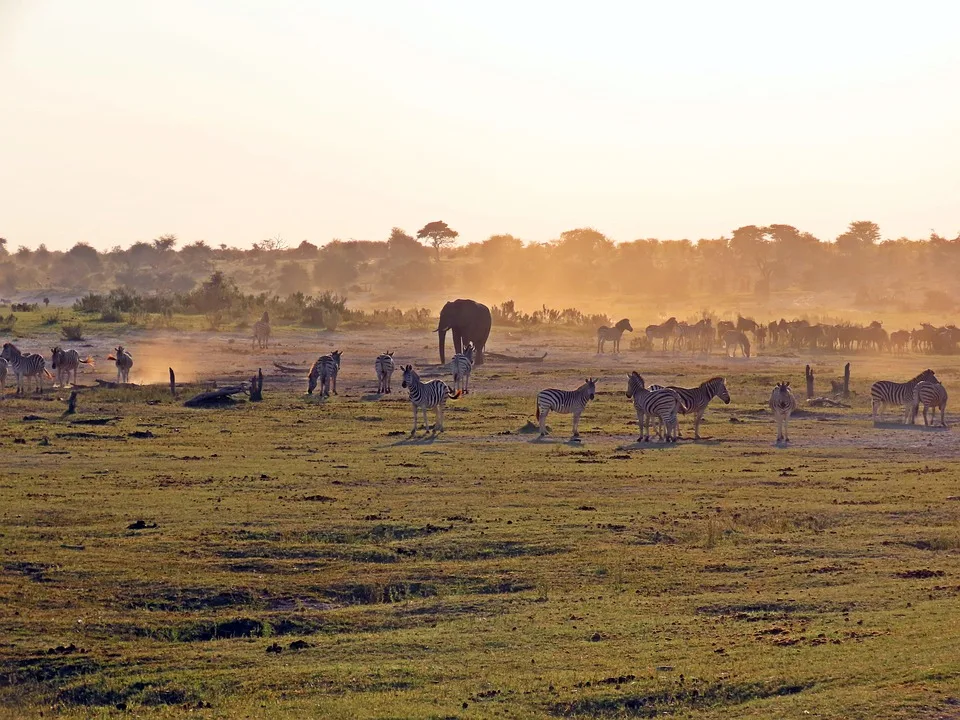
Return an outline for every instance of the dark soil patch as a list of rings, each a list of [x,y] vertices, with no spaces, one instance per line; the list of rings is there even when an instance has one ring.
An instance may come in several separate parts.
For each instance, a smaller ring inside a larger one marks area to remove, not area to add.
[[[943,577],[946,573],[941,570],[917,569],[895,574],[897,575],[895,576],[902,579],[927,579],[935,577]]]
[[[46,682],[66,679],[100,671],[102,667],[101,663],[89,657],[82,656],[78,657],[70,655],[44,655],[9,661],[0,666],[0,687],[17,685],[27,682]]]

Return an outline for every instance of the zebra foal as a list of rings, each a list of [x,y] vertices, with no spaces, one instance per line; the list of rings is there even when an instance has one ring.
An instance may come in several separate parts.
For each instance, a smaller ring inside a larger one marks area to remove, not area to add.
[[[392,391],[391,385],[392,375],[395,370],[395,364],[393,358],[393,351],[378,355],[375,361],[375,370],[378,380],[377,394],[390,394]]]
[[[924,381],[919,381],[914,388],[909,424],[914,424],[920,404],[923,403],[923,416],[925,426],[933,423],[936,418],[936,412],[939,408],[941,417],[940,426],[945,427],[945,410],[947,402],[947,392],[943,385],[939,383]],[[931,416],[928,423],[927,414],[928,409],[932,409]]]
[[[410,400],[413,408],[414,422],[410,437],[416,436],[418,421],[418,412],[422,410],[423,416],[425,435],[430,431],[427,419],[427,409],[436,409],[436,420],[433,430],[434,435],[443,431],[444,411],[445,404],[448,398],[456,399],[461,396],[462,392],[451,390],[449,386],[441,380],[434,380],[424,383],[410,364],[403,368],[403,376],[402,387],[408,389]]]
[[[923,381],[935,383],[939,383],[932,370],[926,369],[916,377],[904,383],[899,383],[887,380],[876,381],[871,387],[872,411],[872,419],[876,422],[879,416],[882,421],[883,411],[887,405],[898,405],[903,407],[903,423],[907,421],[916,385]]]
[[[774,417],[777,427],[777,442],[789,442],[787,427],[787,423],[791,414],[796,408],[796,401],[788,382],[781,382],[776,385],[771,394],[769,402],[769,406],[773,412]]]
[[[628,398],[632,398],[640,429],[640,436],[637,442],[650,442],[650,423],[653,418],[657,418],[666,430],[665,439],[659,425],[657,431],[658,438],[663,439],[667,442],[676,442],[678,434],[678,424],[677,415],[681,408],[681,401],[679,395],[673,390],[665,388],[645,388],[643,377],[634,370],[628,378],[628,382],[626,394]]]
[[[17,394],[22,394],[24,390],[24,378],[35,377],[36,391],[42,394],[42,377],[53,379],[52,375],[46,370],[45,361],[42,355],[31,353],[23,353],[12,343],[6,342],[0,352],[0,359],[7,362],[17,379]]]
[[[583,385],[572,391],[567,391],[556,389],[546,389],[539,392],[536,401],[536,417],[539,423],[540,438],[546,437],[546,418],[550,411],[573,414],[573,432],[572,439],[579,440],[578,428],[580,417],[588,402],[595,398],[596,379],[587,378]]]
[[[469,381],[474,362],[474,347],[471,342],[463,349],[463,353],[455,354],[451,361],[451,367],[453,375],[455,390],[462,390],[463,395],[469,392]]]
[[[328,398],[332,382],[333,395],[337,395],[337,376],[339,371],[342,352],[338,350],[326,355],[320,356],[312,367],[308,377],[308,394],[312,394],[319,382],[321,389],[321,396]]]

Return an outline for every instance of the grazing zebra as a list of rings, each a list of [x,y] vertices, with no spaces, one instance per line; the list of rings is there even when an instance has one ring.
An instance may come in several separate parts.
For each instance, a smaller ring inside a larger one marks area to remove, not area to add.
[[[444,407],[448,398],[456,399],[461,396],[461,392],[451,390],[449,386],[441,380],[432,380],[426,383],[422,382],[411,365],[407,365],[403,370],[403,376],[402,387],[408,389],[410,400],[413,408],[414,422],[411,437],[415,437],[417,429],[418,412],[422,408],[425,434],[430,430],[427,419],[427,410],[434,407],[436,411],[436,420],[433,430],[434,435],[439,432],[443,432]]]
[[[1,399],[5,390],[5,385],[8,372],[8,363],[6,359],[0,357],[0,397]]]
[[[903,421],[906,422],[908,413],[910,409],[908,403],[912,402],[915,387],[920,381],[939,383],[932,370],[926,369],[920,374],[906,383],[901,383],[885,380],[875,382],[871,387],[872,409],[872,417],[874,421],[878,420],[878,408],[881,420],[886,405],[899,405],[904,408]]]
[[[0,358],[6,361],[17,378],[17,394],[22,394],[24,390],[24,378],[34,377],[36,381],[36,389],[38,393],[42,392],[42,378],[46,377],[52,379],[52,375],[45,369],[45,361],[42,355],[30,353],[23,354],[14,344],[8,342],[4,344],[0,353]]]
[[[121,383],[125,384],[129,382],[129,373],[133,365],[133,359],[131,353],[122,346],[119,346],[115,349],[114,354],[108,356],[107,360],[114,360],[117,368],[117,383]]]
[[[746,358],[750,358],[750,344],[746,335],[743,331],[735,330],[729,330],[723,334],[723,341],[726,356],[731,357],[731,349],[732,351],[732,357],[736,357],[736,352],[738,346],[742,355]]]
[[[627,397],[632,398],[637,415],[638,423],[640,427],[640,436],[637,442],[649,442],[650,438],[649,426],[652,419],[656,417],[666,429],[665,442],[676,442],[678,429],[677,413],[681,410],[681,401],[679,395],[673,390],[664,388],[648,389],[644,388],[644,379],[635,371],[628,376]],[[659,439],[664,439],[658,422],[657,434]],[[671,438],[671,429],[673,433]]]
[[[391,383],[392,375],[395,369],[395,364],[393,358],[393,351],[381,354],[376,358],[375,365],[375,369],[378,380],[378,385],[377,394],[389,394],[392,392]]]
[[[55,382],[62,387],[65,385],[64,380],[69,383],[71,370],[73,373],[73,385],[76,385],[78,368],[80,364],[85,364],[93,366],[94,362],[92,357],[81,359],[78,352],[75,350],[64,351],[58,346],[51,349],[52,355],[52,367],[56,372],[56,378]]]
[[[567,391],[556,389],[546,389],[539,392],[536,401],[536,417],[539,423],[540,435],[542,439],[546,434],[546,417],[551,410],[560,413],[573,413],[573,432],[572,439],[579,440],[578,426],[580,417],[588,402],[595,398],[596,379],[588,378],[583,385],[572,391]]]
[[[719,397],[726,404],[730,404],[730,396],[726,387],[724,377],[715,377],[706,381],[695,388],[683,388],[669,385],[669,389],[676,391],[680,398],[681,402],[680,412],[684,414],[694,413],[694,431],[696,440],[700,440],[699,426],[706,408],[714,397]],[[679,428],[676,436],[680,437]]]
[[[460,391],[465,395],[469,392],[468,387],[474,361],[474,347],[472,343],[468,343],[461,353],[455,354],[451,361],[451,367],[453,374],[455,390]]]
[[[253,328],[253,344],[258,346],[261,349],[268,348],[271,331],[270,321],[268,312],[265,310],[260,320],[254,323]]]
[[[321,388],[321,396],[329,397],[332,380],[333,395],[337,395],[337,376],[339,371],[342,352],[338,350],[326,355],[320,356],[312,367],[308,377],[308,394],[312,394],[319,381]]]
[[[769,402],[769,406],[773,412],[777,427],[777,442],[789,442],[787,427],[787,423],[791,414],[796,408],[796,401],[789,386],[789,382],[781,382],[776,385],[771,394]]]
[[[655,324],[647,326],[645,330],[646,337],[652,342],[658,338],[662,340],[662,350],[666,352],[667,340],[673,337],[675,329],[678,323],[675,317],[672,317],[660,325]]]
[[[947,400],[947,393],[943,385],[933,382],[921,381],[916,384],[913,395],[913,402],[910,419],[910,425],[915,422],[917,412],[921,403],[923,404],[923,412],[924,424],[928,425],[934,422],[937,409],[941,412],[941,426],[946,428],[945,419],[945,411]],[[932,408],[931,416],[929,423],[927,417],[927,411]]]
[[[619,353],[622,334],[626,331],[634,332],[629,319],[623,318],[612,327],[603,326],[597,329],[598,353],[603,353],[603,349],[605,342],[610,341],[613,343],[613,353]]]

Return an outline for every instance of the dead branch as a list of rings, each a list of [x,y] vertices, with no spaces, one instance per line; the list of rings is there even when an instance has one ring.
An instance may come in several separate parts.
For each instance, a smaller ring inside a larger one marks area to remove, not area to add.
[[[287,366],[283,365],[278,362],[274,361],[273,364],[275,368],[282,372],[287,373],[305,374],[309,372],[309,368],[303,367],[299,367]]]
[[[221,388],[207,392],[201,393],[184,402],[185,407],[199,407],[207,405],[230,404],[236,402],[231,395],[248,392],[245,383],[244,385],[232,386]]]
[[[826,407],[849,408],[852,406],[833,399],[825,397],[818,397],[814,398],[807,399],[807,405],[814,407]]]

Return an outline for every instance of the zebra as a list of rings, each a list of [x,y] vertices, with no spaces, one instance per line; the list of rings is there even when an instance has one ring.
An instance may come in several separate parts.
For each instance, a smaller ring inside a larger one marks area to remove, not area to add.
[[[736,352],[738,346],[742,355],[746,358],[750,358],[750,344],[746,335],[743,331],[735,330],[727,330],[723,336],[723,343],[725,347],[725,353],[729,358],[732,349],[732,357],[736,357]]]
[[[878,408],[880,412],[879,419],[881,419],[886,405],[900,405],[904,407],[903,421],[906,422],[910,408],[907,404],[912,402],[915,387],[919,382],[924,381],[937,383],[939,382],[935,376],[934,371],[927,369],[904,384],[886,380],[876,381],[871,387],[872,409],[872,417],[875,423],[878,419]]]
[[[730,396],[726,387],[724,378],[718,376],[709,379],[695,388],[683,388],[669,385],[669,389],[674,390],[679,395],[681,402],[680,412],[684,414],[694,413],[694,426],[695,440],[701,439],[699,433],[699,426],[706,408],[714,397],[718,397],[726,404],[730,404]],[[679,428],[676,436],[680,437]],[[659,388],[659,386],[651,386],[651,388]]]
[[[125,384],[129,382],[129,372],[133,365],[133,359],[131,353],[122,346],[118,346],[114,351],[114,354],[108,356],[107,360],[113,360],[117,368],[117,384],[121,383]]]
[[[945,419],[945,411],[947,400],[947,393],[943,385],[933,382],[921,381],[916,384],[913,394],[913,401],[910,419],[910,425],[915,422],[917,412],[921,403],[923,404],[924,425],[928,425],[934,422],[937,409],[941,412],[941,426],[946,428]],[[932,409],[931,417],[928,423],[927,414],[928,407]]]
[[[650,340],[652,345],[653,340],[658,338],[662,340],[662,351],[666,351],[666,347],[668,339],[672,338],[676,327],[678,323],[676,317],[672,317],[660,325],[654,324],[647,326],[645,330],[646,337]]]
[[[254,323],[253,328],[253,344],[261,349],[268,348],[271,331],[270,321],[268,312],[265,310],[260,320]]]
[[[603,349],[605,342],[610,341],[613,343],[613,353],[619,353],[622,334],[626,331],[634,332],[629,320],[625,318],[618,321],[614,327],[603,326],[597,329],[598,354],[603,353]]]
[[[536,417],[539,423],[540,439],[546,435],[546,417],[551,410],[560,413],[573,413],[573,440],[579,440],[578,426],[580,417],[588,402],[595,398],[595,388],[597,380],[593,378],[587,378],[582,386],[572,391],[567,391],[556,389],[546,389],[539,392],[536,401]]]
[[[769,402],[769,406],[773,412],[774,417],[777,427],[777,442],[789,442],[787,427],[787,423],[791,414],[796,408],[796,401],[788,382],[779,382],[773,390]]]
[[[42,394],[42,377],[53,379],[52,375],[46,370],[45,361],[42,355],[31,353],[24,354],[12,343],[6,342],[0,352],[0,358],[6,361],[17,377],[17,395],[22,394],[24,390],[24,378],[34,377],[36,381],[36,391]]]
[[[461,353],[457,353],[452,359],[450,364],[453,374],[454,384],[455,390],[462,390],[462,394],[468,394],[469,381],[474,361],[474,347],[473,343],[468,343]]]
[[[375,369],[378,380],[378,385],[377,394],[389,394],[392,392],[391,383],[392,375],[395,369],[395,364],[393,358],[393,350],[379,355],[376,359],[375,364]]]
[[[8,372],[8,363],[6,359],[0,357],[0,398],[1,400],[5,389],[6,380]]]
[[[308,377],[308,394],[312,394],[319,381],[321,388],[321,396],[328,397],[332,380],[333,395],[337,395],[337,376],[339,371],[342,351],[338,350],[326,355],[320,356],[312,367]]]
[[[81,359],[78,352],[74,350],[63,351],[58,345],[51,349],[52,357],[52,367],[56,372],[56,383],[62,387],[65,385],[64,380],[69,384],[69,377],[71,370],[73,373],[73,385],[76,385],[78,368],[80,364],[94,365],[93,358],[89,357],[85,359]]]
[[[443,431],[444,407],[448,398],[457,399],[462,395],[461,390],[453,391],[443,380],[433,380],[426,383],[422,382],[412,365],[407,365],[403,370],[403,376],[402,387],[408,389],[410,400],[413,408],[414,422],[410,437],[415,437],[417,429],[418,412],[422,408],[425,434],[429,431],[426,411],[430,408],[436,408],[436,420],[433,430],[434,435]]]
[[[676,442],[678,427],[677,413],[681,410],[681,401],[679,395],[674,390],[663,388],[645,388],[643,378],[635,370],[628,378],[628,382],[626,394],[628,398],[632,398],[637,415],[638,423],[640,427],[640,436],[637,442],[649,442],[650,436],[649,429],[650,421],[656,416],[666,429],[665,442]],[[664,439],[658,422],[658,438]]]

